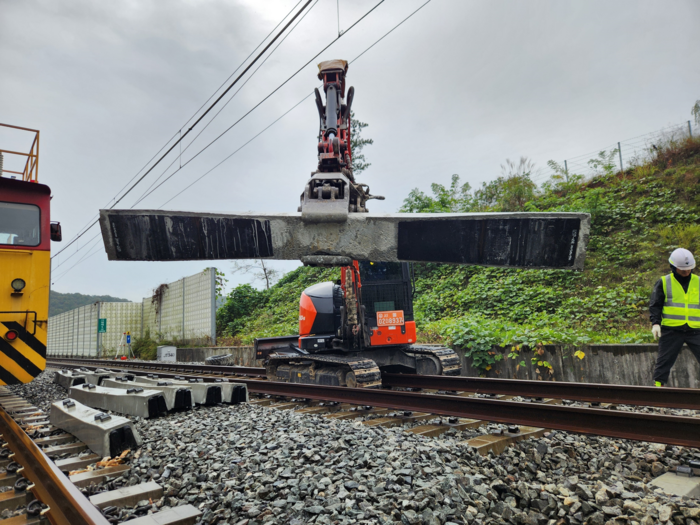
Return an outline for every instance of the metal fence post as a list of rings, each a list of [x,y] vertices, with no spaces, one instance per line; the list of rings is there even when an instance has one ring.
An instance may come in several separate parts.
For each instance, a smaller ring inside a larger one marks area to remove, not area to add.
[[[618,143],[618,149],[620,165],[620,170],[621,172],[624,171],[622,158],[621,153],[621,145],[619,141]]]

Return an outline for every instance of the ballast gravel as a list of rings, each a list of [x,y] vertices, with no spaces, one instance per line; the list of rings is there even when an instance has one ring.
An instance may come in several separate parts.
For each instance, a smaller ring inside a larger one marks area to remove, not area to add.
[[[500,455],[481,456],[463,441],[476,431],[463,432],[450,431],[437,438],[420,437],[398,428],[369,427],[356,420],[337,420],[250,404],[199,408],[153,420],[135,421],[145,445],[128,455],[131,472],[105,486],[100,485],[84,490],[88,493],[154,480],[164,487],[164,498],[151,502],[146,500],[116,513],[116,522],[188,503],[202,510],[201,524],[227,523],[240,525],[365,524],[426,525],[467,524],[525,524],[552,525],[569,524],[692,525],[700,523],[700,501],[692,499],[682,499],[655,492],[647,482],[678,465],[700,458],[700,450],[559,432],[519,442]],[[65,390],[47,383],[51,376],[46,374],[33,384],[14,388],[18,394],[30,389],[35,396],[44,388],[46,402],[65,398]]]

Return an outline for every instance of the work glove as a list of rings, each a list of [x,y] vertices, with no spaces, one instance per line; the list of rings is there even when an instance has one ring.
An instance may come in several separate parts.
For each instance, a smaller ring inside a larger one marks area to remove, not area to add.
[[[653,334],[655,340],[660,338],[661,334],[661,329],[660,325],[656,324],[655,323],[652,327],[652,336]]]

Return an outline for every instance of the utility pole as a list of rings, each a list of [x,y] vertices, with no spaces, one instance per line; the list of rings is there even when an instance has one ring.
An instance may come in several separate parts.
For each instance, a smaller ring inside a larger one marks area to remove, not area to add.
[[[621,152],[621,145],[619,141],[618,143],[618,149],[620,165],[620,170],[621,172],[624,171],[622,159]]]
[[[688,124],[689,137],[692,139],[693,138],[692,131],[691,122],[689,119]]]
[[[568,168],[567,164],[567,160],[564,161],[565,168],[565,172],[566,182],[570,181],[569,180]]]

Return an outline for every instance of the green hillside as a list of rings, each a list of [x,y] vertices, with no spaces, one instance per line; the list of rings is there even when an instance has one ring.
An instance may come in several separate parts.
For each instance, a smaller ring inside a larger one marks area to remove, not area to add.
[[[599,172],[592,179],[565,172],[553,162],[549,165],[559,173],[538,189],[531,180],[529,163],[509,164],[509,173],[473,191],[455,175],[449,188],[434,183],[431,196],[414,189],[405,200],[401,211],[445,212],[458,211],[578,211],[591,213],[592,226],[584,272],[506,269],[428,264],[416,265],[416,288],[415,309],[420,339],[460,346],[473,358],[476,366],[486,368],[501,355],[492,353],[493,346],[512,347],[510,357],[519,359],[521,349],[537,350],[543,343],[582,344],[593,342],[651,342],[647,312],[648,299],[655,279],[668,271],[667,255],[678,245],[700,253],[700,140],[672,141],[654,151],[649,160],[622,172],[615,170],[611,152],[603,152],[589,164]],[[246,343],[257,337],[296,333],[299,295],[304,288],[318,281],[340,278],[338,270],[300,268],[288,274],[269,290],[258,291],[246,285],[234,289],[219,314],[219,329],[225,337]]]
[[[77,293],[61,293],[50,290],[50,304],[49,315],[50,317],[79,307],[97,302],[129,302],[128,299],[117,298],[106,295],[102,296],[85,295]]]

